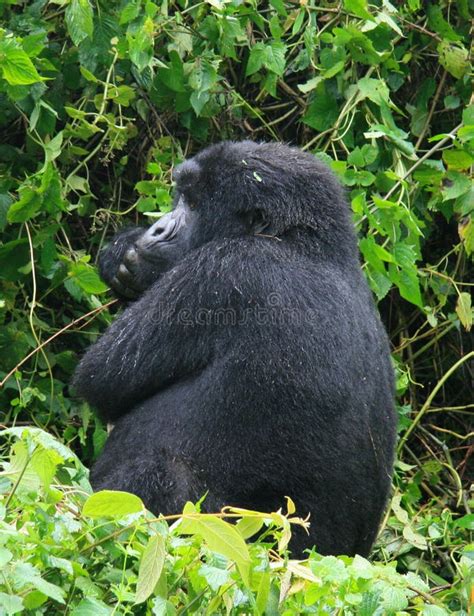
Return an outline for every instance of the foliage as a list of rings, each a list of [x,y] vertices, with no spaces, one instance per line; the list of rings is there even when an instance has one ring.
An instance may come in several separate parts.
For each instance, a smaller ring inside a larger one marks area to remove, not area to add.
[[[3,516],[6,533],[0,537],[0,561],[14,577],[0,590],[0,604],[6,614],[25,609],[51,612],[52,606],[75,613],[106,613],[113,606],[133,613],[139,562],[144,549],[157,568],[165,545],[169,605],[159,589],[143,613],[241,610],[274,613],[280,596],[286,613],[342,613],[375,614],[406,610],[439,615],[442,601],[450,611],[464,609],[472,515],[468,498],[469,420],[472,409],[471,293],[474,246],[474,203],[470,173],[474,155],[474,111],[468,49],[470,17],[468,0],[391,3],[387,0],[345,0],[341,2],[208,0],[203,2],[131,0],[10,0],[0,3],[0,367],[2,423],[7,427],[38,426],[57,436],[89,464],[102,448],[107,433],[88,407],[68,392],[68,383],[79,354],[110,321],[112,305],[93,266],[98,250],[117,227],[158,215],[170,207],[170,168],[202,145],[225,138],[279,139],[300,145],[329,163],[347,188],[359,234],[363,265],[391,337],[397,371],[401,434],[394,497],[375,556],[383,562],[396,560],[400,576],[386,566],[312,556],[303,573],[257,543],[250,545],[249,580],[241,565],[238,574],[208,541],[190,539],[139,512],[123,532],[93,548],[105,533],[125,527],[122,520],[100,523],[80,513],[87,485],[84,468],[58,443],[31,431],[15,444],[0,487],[6,507]],[[434,591],[418,586],[416,594],[405,576],[418,572]],[[379,581],[395,587],[394,609],[384,603],[387,592]]]
[[[4,589],[0,594],[0,607],[6,615],[20,612],[56,614],[151,614],[167,616],[186,613],[213,614],[319,614],[336,613],[379,614],[421,614],[435,616],[464,613],[459,608],[467,596],[470,564],[467,551],[460,549],[455,561],[459,571],[454,582],[456,592],[449,586],[434,595],[421,576],[412,571],[400,575],[391,564],[373,564],[361,557],[322,557],[313,552],[305,563],[286,559],[284,552],[293,524],[306,524],[294,515],[294,504],[288,499],[288,513],[261,514],[247,510],[229,509],[222,515],[200,514],[194,505],[188,502],[183,512],[166,520],[153,518],[144,508],[137,496],[119,492],[97,493],[91,496],[85,469],[73,453],[46,433],[38,429],[12,428],[3,434],[16,438],[2,477],[1,489],[8,497],[0,512],[1,545],[0,552]],[[244,541],[262,528],[266,530],[258,540],[248,544]],[[454,522],[446,520],[444,532],[454,532]],[[238,519],[236,526],[228,520]]]

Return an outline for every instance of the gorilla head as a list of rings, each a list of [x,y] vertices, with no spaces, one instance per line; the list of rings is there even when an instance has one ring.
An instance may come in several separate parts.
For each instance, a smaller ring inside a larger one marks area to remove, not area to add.
[[[279,144],[258,144],[246,141],[213,145],[175,169],[176,192],[173,210],[148,229],[134,228],[116,236],[100,257],[100,273],[118,295],[132,301],[80,361],[73,381],[77,391],[93,405],[105,420],[117,422],[91,474],[93,488],[126,490],[138,494],[153,513],[177,513],[187,500],[197,501],[207,492],[203,508],[212,512],[228,504],[271,512],[283,506],[285,494],[293,498],[301,515],[312,514],[310,536],[296,534],[291,547],[297,553],[314,544],[321,553],[369,554],[390,488],[395,436],[392,371],[387,340],[359,265],[355,236],[343,192],[330,170],[310,154]]]
[[[301,244],[311,244],[310,249],[333,253],[332,258],[343,261],[353,260],[356,253],[353,231],[341,188],[328,168],[311,155],[286,145],[245,141],[236,143],[224,142],[210,147],[180,165],[174,170],[175,194],[173,210],[159,219],[130,246],[125,254],[116,279],[109,281],[118,294],[130,298],[135,297],[162,273],[171,267],[188,252],[210,241],[260,234],[282,240],[298,237]]]

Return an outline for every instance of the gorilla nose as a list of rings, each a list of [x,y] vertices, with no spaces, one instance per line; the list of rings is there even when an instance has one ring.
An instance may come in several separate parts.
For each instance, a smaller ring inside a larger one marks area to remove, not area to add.
[[[159,220],[149,229],[149,233],[152,238],[156,241],[166,241],[171,239],[175,236],[177,229],[177,223],[176,219],[170,216],[166,215]]]

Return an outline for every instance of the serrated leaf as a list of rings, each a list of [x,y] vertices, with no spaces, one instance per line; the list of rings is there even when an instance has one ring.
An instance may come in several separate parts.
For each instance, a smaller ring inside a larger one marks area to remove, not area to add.
[[[131,514],[137,513],[144,510],[144,505],[141,499],[136,495],[121,491],[102,490],[90,496],[85,503],[83,509],[83,515],[94,518],[104,517],[121,518]]]
[[[5,80],[11,85],[27,85],[42,81],[42,79],[29,57],[23,50],[9,46],[0,47],[0,66]]]
[[[265,46],[262,42],[257,42],[251,49],[249,57],[247,64],[245,75],[250,76],[257,72],[264,64],[265,56]]]
[[[30,187],[22,187],[20,190],[20,199],[11,205],[7,214],[7,220],[11,223],[19,223],[27,221],[34,216],[40,211],[42,203],[41,197],[36,190]]]
[[[96,271],[89,265],[79,262],[81,263],[73,263],[70,267],[69,273],[72,278],[86,293],[97,294],[104,293],[108,288],[106,284],[102,281]]]
[[[65,14],[65,20],[69,34],[75,46],[77,46],[88,37],[92,37],[94,25],[93,24],[93,10],[88,0],[72,0],[70,4],[67,6]]]
[[[158,534],[151,537],[144,551],[140,562],[135,601],[138,604],[143,602],[151,596],[161,575],[166,555],[164,538]]]
[[[283,43],[278,41],[274,41],[267,46],[266,49],[264,64],[267,69],[279,76],[283,75],[285,68],[285,57],[287,46]]]

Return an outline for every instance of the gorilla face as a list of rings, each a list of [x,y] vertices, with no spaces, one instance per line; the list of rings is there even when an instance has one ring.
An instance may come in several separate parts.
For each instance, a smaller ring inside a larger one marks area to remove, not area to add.
[[[351,224],[347,208],[339,206],[344,199],[340,186],[328,169],[312,155],[280,144],[244,142],[224,142],[211,146],[175,168],[173,175],[175,186],[174,210],[163,216],[147,230],[132,230],[123,234],[118,249],[106,252],[100,263],[101,275],[118,295],[127,299],[135,299],[164,273],[170,270],[191,251],[210,242],[261,235],[285,242],[294,240],[296,232],[300,246],[322,254],[334,253],[333,258],[344,263],[349,259],[354,260],[355,242],[349,241]]]
[[[164,215],[147,230],[137,241],[135,245],[129,251],[134,254],[134,258],[141,258],[164,269],[166,269],[191,248],[191,242],[196,224],[196,212],[182,193],[178,198],[174,209],[169,213]]]

